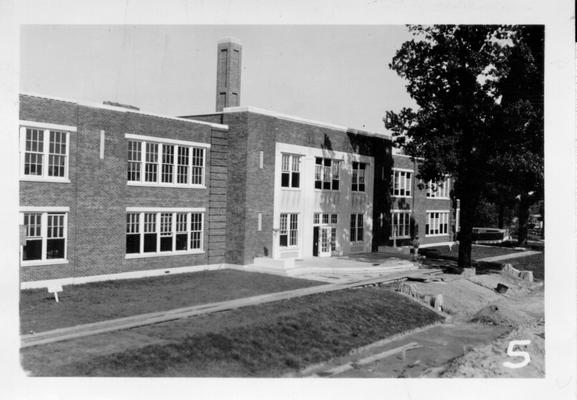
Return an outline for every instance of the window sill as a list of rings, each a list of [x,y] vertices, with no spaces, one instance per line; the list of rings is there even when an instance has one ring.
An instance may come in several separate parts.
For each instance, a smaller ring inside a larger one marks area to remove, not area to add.
[[[68,264],[68,260],[66,259],[49,259],[45,260],[35,260],[21,261],[20,264],[22,267],[33,266],[57,265]]]
[[[70,180],[66,178],[44,177],[36,176],[21,176],[19,181],[36,182],[57,183],[70,183]]]
[[[408,195],[410,196],[402,195],[391,195],[392,198],[411,198],[414,196]]]
[[[429,196],[425,197],[429,200],[450,200],[450,198],[448,197],[427,197]]]
[[[126,254],[124,259],[136,259],[145,258],[160,257],[169,256],[188,255],[203,254],[206,252],[203,250],[197,250],[193,251],[175,251],[175,252],[141,253]]]
[[[315,192],[323,192],[336,193],[340,192],[340,189],[322,189],[314,188]]]
[[[296,188],[290,187],[281,187],[281,190],[284,191],[300,191],[301,189],[300,187]]]
[[[427,235],[426,233],[425,237],[447,237],[451,235],[447,233],[448,234],[439,234]]]
[[[198,184],[192,185],[179,184],[169,183],[164,183],[144,182],[140,182],[128,181],[127,184],[129,186],[152,187],[161,187],[165,188],[167,187],[171,188],[188,189],[206,189],[206,186]]]
[[[410,236],[399,236],[395,237],[390,237],[390,240],[401,239],[410,239]]]
[[[299,246],[279,246],[279,250],[282,251],[296,250],[299,249]]]

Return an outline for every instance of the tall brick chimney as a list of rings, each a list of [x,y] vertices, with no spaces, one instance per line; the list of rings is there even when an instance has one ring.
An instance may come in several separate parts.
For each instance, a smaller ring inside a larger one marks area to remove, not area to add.
[[[217,74],[216,97],[216,112],[221,112],[226,107],[240,106],[241,67],[242,46],[238,40],[228,38],[219,41],[217,51]]]

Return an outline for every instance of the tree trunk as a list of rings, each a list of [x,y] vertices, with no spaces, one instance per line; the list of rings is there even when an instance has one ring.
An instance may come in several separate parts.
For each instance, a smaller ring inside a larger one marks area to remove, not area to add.
[[[503,229],[504,227],[504,216],[505,208],[504,204],[500,203],[498,206],[498,227],[499,229]]]
[[[528,230],[529,208],[531,205],[531,201],[528,196],[521,195],[518,211],[518,245],[522,246],[527,244]]]
[[[473,237],[472,232],[474,224],[475,211],[475,207],[469,199],[465,199],[461,201],[461,217],[460,222],[461,228],[459,234],[459,251],[458,264],[459,268],[468,268],[472,266],[471,259],[472,241]]]

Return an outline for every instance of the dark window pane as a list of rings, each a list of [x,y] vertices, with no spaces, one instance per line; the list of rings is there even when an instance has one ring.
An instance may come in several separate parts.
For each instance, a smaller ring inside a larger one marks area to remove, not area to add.
[[[65,250],[65,239],[47,239],[47,251],[46,255],[47,259],[63,259]]]
[[[26,244],[23,248],[23,260],[37,260],[41,259],[42,249],[42,240],[26,240]]]
[[[316,160],[316,164],[318,165],[322,165],[322,158],[318,158],[317,156]]]
[[[284,235],[280,235],[280,246],[282,247],[286,247],[288,242],[288,235],[286,234],[282,234]]]
[[[322,182],[320,180],[316,180],[318,181],[315,181],[315,188],[317,189],[321,189],[322,187]]]
[[[339,180],[333,180],[332,183],[332,189],[335,190],[339,190]]]
[[[155,233],[149,233],[144,235],[144,252],[156,252],[157,248],[157,234]]]
[[[129,234],[131,235],[126,235],[126,252],[127,254],[140,253],[140,235]]]
[[[365,190],[365,184],[359,184],[358,187],[358,191],[360,192],[364,192]]]
[[[358,189],[358,185],[355,183],[353,183],[352,186],[352,191],[357,191]]]
[[[289,187],[289,173],[282,173],[281,182],[281,186],[284,187]]]
[[[361,170],[364,170],[366,168],[366,164],[364,163],[359,163],[359,166]]]
[[[300,173],[296,172],[293,172],[292,175],[292,187],[298,188],[300,183]]]
[[[172,237],[161,237],[160,246],[160,251],[172,251]]]
[[[329,181],[325,181],[327,182],[323,182],[323,189],[326,190],[330,190],[331,182]]]
[[[176,250],[186,250],[187,248],[187,235],[185,234],[177,234],[176,237]]]

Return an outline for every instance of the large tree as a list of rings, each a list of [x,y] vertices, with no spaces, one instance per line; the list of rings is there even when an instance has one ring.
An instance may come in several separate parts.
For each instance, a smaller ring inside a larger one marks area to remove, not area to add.
[[[459,254],[459,267],[471,266],[472,231],[478,206],[489,184],[494,182],[497,175],[493,169],[510,161],[514,166],[517,153],[524,150],[518,148],[512,143],[504,149],[502,143],[509,133],[504,131],[507,114],[503,112],[504,91],[503,82],[511,73],[510,63],[513,49],[519,45],[520,29],[515,27],[479,25],[475,26],[410,26],[414,38],[404,43],[397,52],[389,66],[408,82],[407,91],[417,104],[418,109],[404,108],[399,113],[388,111],[385,119],[386,127],[392,131],[396,144],[404,149],[408,155],[425,158],[419,173],[421,180],[437,182],[449,173],[455,180],[453,195],[461,200],[461,222]],[[524,121],[512,121],[516,118],[510,113],[510,122],[517,127]]]
[[[518,243],[522,245],[526,243],[529,212],[530,206],[543,199],[544,191],[543,183],[544,173],[543,149],[544,135],[544,26],[532,25],[516,28],[512,46],[508,48],[506,63],[502,67],[504,71],[502,78],[495,82],[496,91],[501,95],[499,129],[504,133],[499,153],[492,159],[493,180],[502,186],[508,184],[509,190],[517,200],[518,234]],[[504,202],[511,202],[511,197],[502,196]]]

